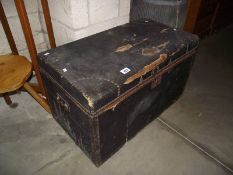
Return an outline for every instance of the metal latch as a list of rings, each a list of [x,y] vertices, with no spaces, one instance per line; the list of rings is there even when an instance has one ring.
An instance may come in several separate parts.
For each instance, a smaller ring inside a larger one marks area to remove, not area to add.
[[[70,107],[68,103],[57,93],[56,96],[56,100],[58,104],[59,104],[61,108],[63,108],[65,112],[70,112]]]

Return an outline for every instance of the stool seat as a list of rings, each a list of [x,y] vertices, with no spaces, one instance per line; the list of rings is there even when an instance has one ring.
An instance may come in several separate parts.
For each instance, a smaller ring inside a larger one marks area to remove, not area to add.
[[[0,56],[0,93],[5,93],[14,91],[18,89],[23,86],[26,81],[30,76],[32,72],[32,64],[28,61],[26,57],[22,56],[14,55],[2,55],[4,56]]]

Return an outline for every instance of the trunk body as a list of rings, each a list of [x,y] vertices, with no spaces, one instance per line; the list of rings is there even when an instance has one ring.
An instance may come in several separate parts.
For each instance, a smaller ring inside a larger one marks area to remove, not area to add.
[[[52,113],[55,120],[59,123],[75,142],[98,167],[145,126],[154,119],[180,96],[183,91],[191,69],[198,43],[198,38],[194,35],[189,34],[181,31],[176,31],[162,24],[154,22],[142,21],[123,25],[101,33],[61,46],[38,55],[39,65]]]

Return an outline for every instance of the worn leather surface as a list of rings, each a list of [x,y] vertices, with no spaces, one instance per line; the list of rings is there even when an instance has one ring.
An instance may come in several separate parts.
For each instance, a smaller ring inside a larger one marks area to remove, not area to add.
[[[148,72],[144,75],[127,84],[124,84],[129,77],[131,77],[141,71],[145,67],[161,57],[161,55],[166,55],[166,61],[154,69],[160,69],[194,48],[198,45],[198,38],[194,35],[180,31],[175,30],[164,25],[155,22],[141,21],[127,24],[117,27],[83,39],[75,41],[48,51],[38,54],[38,60],[41,72],[47,72],[47,73],[62,86],[63,86],[70,95],[76,99],[85,110],[91,113],[96,111],[105,105],[124,93],[131,88],[140,83],[140,80],[148,78],[153,70]],[[131,69],[128,73],[124,74],[119,71],[125,68]]]

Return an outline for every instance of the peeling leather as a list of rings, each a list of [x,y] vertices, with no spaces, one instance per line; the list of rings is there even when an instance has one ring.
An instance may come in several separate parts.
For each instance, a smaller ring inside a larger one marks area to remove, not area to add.
[[[161,54],[160,57],[153,62],[148,65],[144,66],[144,68],[137,73],[127,79],[124,83],[124,84],[128,84],[135,80],[136,79],[140,77],[153,70],[153,69],[167,60],[167,54]]]
[[[145,56],[154,56],[154,55],[159,53],[164,49],[165,49],[167,45],[168,45],[170,41],[166,41],[168,42],[165,42],[159,45],[154,47],[154,46],[150,48],[143,48],[142,51],[142,55]]]

